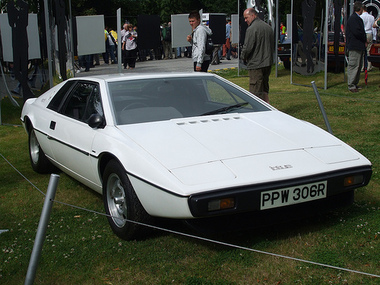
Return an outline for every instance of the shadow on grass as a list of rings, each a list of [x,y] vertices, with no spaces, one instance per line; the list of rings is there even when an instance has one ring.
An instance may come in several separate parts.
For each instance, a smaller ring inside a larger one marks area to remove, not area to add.
[[[219,244],[215,245],[211,240],[242,246],[250,247],[254,244],[270,241],[281,240],[287,238],[305,234],[312,232],[318,232],[322,229],[327,228],[338,223],[341,216],[348,213],[347,209],[352,208],[353,196],[353,191],[347,194],[339,195],[327,203],[323,202],[313,203],[305,203],[289,207],[263,211],[258,211],[250,213],[244,213],[226,216],[189,220],[156,219],[155,226],[171,230],[177,232],[184,233],[181,238],[189,238],[185,235],[193,235],[201,239],[194,238],[194,242],[199,242],[207,244],[211,247],[219,246],[224,249],[226,247]],[[150,238],[155,238],[161,236],[169,235],[169,232],[155,230],[152,234]],[[207,242],[208,238],[211,242]]]

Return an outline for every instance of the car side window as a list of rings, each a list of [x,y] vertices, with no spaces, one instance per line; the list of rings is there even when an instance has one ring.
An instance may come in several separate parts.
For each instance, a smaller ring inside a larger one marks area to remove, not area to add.
[[[103,116],[103,111],[100,93],[99,88],[97,85],[94,85],[91,96],[89,96],[85,111],[84,110],[84,115],[82,119],[83,121],[87,122],[91,115],[96,114]]]
[[[66,102],[64,107],[61,112],[65,115],[72,118],[85,122],[87,122],[91,115],[97,113],[103,115],[102,103],[99,90],[99,86],[96,84],[85,82],[79,82],[72,90],[69,95]]]
[[[67,81],[64,85],[54,96],[48,106],[48,108],[54,111],[58,111],[65,97],[68,92],[72,87],[74,85],[75,81]]]

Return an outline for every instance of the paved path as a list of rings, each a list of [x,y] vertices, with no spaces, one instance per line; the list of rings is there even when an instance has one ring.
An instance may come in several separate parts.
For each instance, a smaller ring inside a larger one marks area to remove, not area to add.
[[[132,70],[122,68],[121,71],[123,73],[135,73],[176,72],[193,72],[193,63],[191,58],[177,58],[179,59],[157,60],[150,60],[136,63],[136,68]],[[87,76],[118,73],[118,64],[104,64],[101,60],[101,64],[92,68],[88,72],[84,72],[76,73],[75,77],[83,76]],[[209,70],[225,69],[238,67],[238,59],[233,59],[229,60],[222,60],[219,65],[210,65]]]

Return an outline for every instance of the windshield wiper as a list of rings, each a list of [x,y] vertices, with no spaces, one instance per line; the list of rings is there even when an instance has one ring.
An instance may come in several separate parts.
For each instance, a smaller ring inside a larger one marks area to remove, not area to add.
[[[240,103],[226,107],[221,108],[208,112],[201,114],[201,116],[217,114],[224,114],[229,112],[235,110],[239,109],[249,104],[248,102],[242,102]]]

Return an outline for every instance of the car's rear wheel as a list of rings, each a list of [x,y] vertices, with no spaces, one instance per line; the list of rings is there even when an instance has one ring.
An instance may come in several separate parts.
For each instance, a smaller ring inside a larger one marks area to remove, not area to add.
[[[48,159],[42,149],[39,143],[34,129],[32,127],[29,132],[29,153],[32,169],[38,173],[48,173],[52,172],[55,168],[52,164]]]
[[[103,176],[103,198],[105,210],[110,226],[115,234],[122,239],[126,240],[130,240],[142,238],[149,232],[149,228],[135,223],[132,221],[145,224],[151,224],[152,218],[145,210],[141,204],[129,180],[123,167],[115,160],[111,160],[106,167]]]

